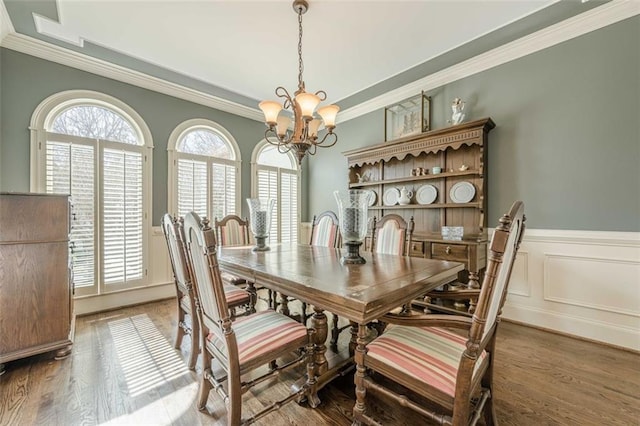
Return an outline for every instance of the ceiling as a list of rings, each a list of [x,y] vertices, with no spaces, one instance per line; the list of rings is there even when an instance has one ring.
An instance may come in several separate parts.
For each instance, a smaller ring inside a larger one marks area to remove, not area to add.
[[[297,88],[297,17],[290,0],[220,1],[139,0],[135,1],[113,0],[3,0],[15,31],[51,43],[152,74],[162,70],[166,79],[181,82],[188,80],[219,88],[235,101],[255,107],[256,100],[275,98],[274,91],[277,86],[283,86],[292,93]],[[309,10],[303,17],[304,34],[303,39],[304,78],[308,91],[326,90],[329,102],[338,102],[425,62],[470,43],[555,4],[558,0],[506,0],[498,1],[476,0],[418,1],[382,0],[310,0]]]

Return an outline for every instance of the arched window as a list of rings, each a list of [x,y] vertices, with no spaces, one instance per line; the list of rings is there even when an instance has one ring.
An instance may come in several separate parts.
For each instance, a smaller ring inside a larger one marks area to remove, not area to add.
[[[181,216],[193,211],[212,220],[221,218],[229,214],[239,214],[240,184],[240,169],[241,161],[238,146],[229,132],[215,122],[202,119],[183,121],[172,133],[168,142],[169,158],[169,210]]]
[[[151,134],[139,115],[124,103],[101,93],[86,91],[69,91],[54,95],[42,102],[33,114],[31,126],[32,136],[32,179],[31,186],[33,191],[70,195],[73,216],[70,237],[76,295],[96,294],[146,284],[147,221],[150,216],[150,196],[148,187],[150,168],[148,151],[152,148]]]
[[[298,242],[300,206],[300,172],[297,161],[292,153],[279,153],[276,147],[263,140],[254,149],[252,161],[252,196],[262,198],[276,198],[275,210],[270,231],[270,242]]]

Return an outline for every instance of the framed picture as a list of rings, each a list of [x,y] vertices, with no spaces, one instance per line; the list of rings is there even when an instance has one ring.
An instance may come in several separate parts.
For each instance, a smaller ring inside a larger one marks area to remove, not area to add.
[[[431,98],[421,91],[421,94],[410,98],[398,103],[385,107],[385,141],[389,141],[421,133],[430,130],[430,123],[431,113],[430,106]]]

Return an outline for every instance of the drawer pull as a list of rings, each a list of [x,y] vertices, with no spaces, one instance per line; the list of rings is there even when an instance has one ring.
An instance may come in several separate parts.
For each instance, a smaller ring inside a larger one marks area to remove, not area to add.
[[[445,250],[445,252],[447,255],[451,254],[451,247],[449,246],[447,246]]]

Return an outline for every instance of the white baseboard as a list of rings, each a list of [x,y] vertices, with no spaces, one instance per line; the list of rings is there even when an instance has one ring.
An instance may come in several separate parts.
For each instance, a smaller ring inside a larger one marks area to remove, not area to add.
[[[79,298],[75,299],[74,304],[75,315],[81,315],[115,309],[126,306],[146,303],[169,298],[177,296],[174,282],[146,287],[99,295]]]

